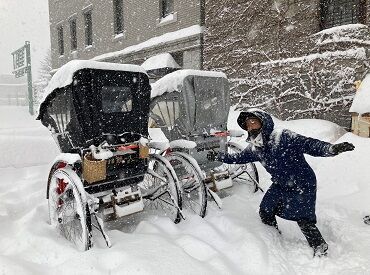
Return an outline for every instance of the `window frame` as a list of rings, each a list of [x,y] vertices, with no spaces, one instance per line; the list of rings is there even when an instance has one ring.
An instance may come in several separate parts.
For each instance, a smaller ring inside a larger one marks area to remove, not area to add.
[[[58,48],[58,52],[60,56],[63,56],[65,52],[64,43],[64,29],[62,24],[58,25],[57,24],[56,30],[57,28],[57,36]]]
[[[69,20],[70,38],[70,42],[71,52],[76,51],[78,47],[77,32],[77,18],[75,17],[71,17]]]
[[[358,23],[365,24],[366,20],[366,0],[321,0],[320,3],[320,26],[321,30],[333,27],[348,24],[354,24]],[[350,10],[344,9],[349,6],[353,8]],[[347,3],[350,1],[349,5]],[[337,2],[340,1],[341,3]]]
[[[114,34],[117,35],[118,35],[124,32],[124,21],[123,10],[124,12],[123,5],[123,0],[113,0],[113,12],[114,26],[113,24],[114,30]]]
[[[88,9],[83,12],[84,22],[85,40],[85,47],[88,47],[93,45],[93,26],[92,13],[92,9]]]
[[[160,14],[160,18],[164,18],[169,15],[173,13],[174,13],[174,0],[161,0],[159,1],[160,5],[159,8]]]

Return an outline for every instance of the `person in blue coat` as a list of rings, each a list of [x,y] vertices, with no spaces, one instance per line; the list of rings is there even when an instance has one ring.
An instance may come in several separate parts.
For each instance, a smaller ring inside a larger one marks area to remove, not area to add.
[[[259,161],[271,176],[272,184],[264,196],[260,205],[260,217],[263,223],[274,227],[279,230],[275,215],[288,220],[296,221],[309,244],[314,249],[314,256],[327,255],[328,246],[321,234],[316,225],[315,202],[316,204],[316,177],[314,172],[305,159],[304,154],[319,157],[325,157],[334,156],[343,152],[353,150],[354,146],[350,143],[345,142],[337,144],[333,144],[300,135],[287,129],[277,129],[270,115],[262,110],[254,109],[250,109],[245,112],[241,112],[237,120],[238,123],[241,128],[248,131],[248,139],[250,143],[242,152],[235,154],[220,153],[217,155],[210,153],[208,159],[217,159],[225,163],[232,164],[241,164]]]

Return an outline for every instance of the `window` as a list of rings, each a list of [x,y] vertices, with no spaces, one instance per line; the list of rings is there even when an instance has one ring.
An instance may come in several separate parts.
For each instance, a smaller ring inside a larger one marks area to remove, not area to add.
[[[131,89],[128,87],[106,86],[102,86],[102,109],[104,113],[125,112],[130,112],[132,109],[132,96]]]
[[[324,29],[336,26],[354,23],[364,23],[365,15],[364,13],[365,9],[365,0],[321,0],[321,21],[322,29]]]
[[[160,8],[161,14],[159,15],[163,18],[167,16],[172,13],[173,13],[174,9],[174,5],[173,0],[160,0]]]
[[[92,27],[92,11],[90,10],[84,13],[85,36],[85,45],[88,46],[92,45],[93,41],[92,32],[93,32]]]
[[[113,4],[114,20],[114,32],[116,35],[122,33],[123,31],[123,4],[122,0],[113,0]]]
[[[77,35],[76,20],[74,17],[72,20],[71,18],[69,22],[70,28],[70,34],[71,42],[70,40],[71,46],[71,51],[73,51],[77,49]]]
[[[58,26],[57,28],[58,44],[59,55],[64,55],[64,39],[63,26]]]

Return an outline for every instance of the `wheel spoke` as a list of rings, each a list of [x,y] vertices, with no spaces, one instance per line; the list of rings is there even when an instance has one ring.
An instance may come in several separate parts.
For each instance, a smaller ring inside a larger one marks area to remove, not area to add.
[[[52,225],[54,225],[62,236],[76,245],[79,249],[84,250],[88,249],[88,232],[86,224],[86,219],[84,209],[84,204],[81,199],[81,197],[72,179],[79,180],[79,178],[73,170],[61,168],[55,171],[50,181],[49,192],[49,212]]]
[[[143,195],[144,203],[146,209],[155,211],[159,214],[164,212],[164,214],[172,219],[173,221],[178,222],[179,211],[176,203],[178,199],[177,195],[177,188],[174,189],[174,180],[170,172],[164,163],[154,158],[150,160],[149,166],[150,168],[144,178],[143,182],[140,183],[139,186],[143,191]],[[173,202],[172,196],[175,200]]]

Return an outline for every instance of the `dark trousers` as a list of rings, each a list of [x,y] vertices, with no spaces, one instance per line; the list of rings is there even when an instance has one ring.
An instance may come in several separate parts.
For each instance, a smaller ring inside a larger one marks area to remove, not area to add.
[[[319,230],[316,226],[314,222],[308,221],[298,221],[297,223],[310,246],[310,247],[315,248],[325,243],[326,243],[321,234]],[[275,215],[262,210],[260,210],[259,215],[260,213],[261,220],[263,223],[274,227],[278,230],[278,227]]]

